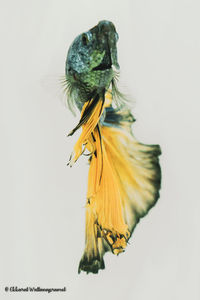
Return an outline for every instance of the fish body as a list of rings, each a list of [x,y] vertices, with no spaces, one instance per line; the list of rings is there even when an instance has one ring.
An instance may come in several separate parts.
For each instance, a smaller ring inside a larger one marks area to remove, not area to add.
[[[161,182],[161,172],[159,162],[159,156],[161,152],[159,145],[146,145],[138,142],[132,134],[132,125],[135,120],[131,112],[123,101],[122,94],[118,91],[115,78],[119,65],[117,59],[117,46],[118,36],[114,24],[109,21],[102,21],[88,31],[81,34],[75,39],[69,49],[66,62],[65,71],[69,106],[71,107],[75,104],[81,111],[80,123],[68,134],[71,135],[81,127],[82,131],[73,151],[69,164],[72,166],[85,151],[89,151],[89,161],[88,188],[86,200],[86,216],[85,249],[79,265],[79,272],[84,271],[88,273],[98,273],[99,269],[105,269],[103,256],[108,250],[117,255],[123,252],[134,229],[140,218],[145,216],[158,199]],[[121,98],[120,105],[113,105],[117,98]]]

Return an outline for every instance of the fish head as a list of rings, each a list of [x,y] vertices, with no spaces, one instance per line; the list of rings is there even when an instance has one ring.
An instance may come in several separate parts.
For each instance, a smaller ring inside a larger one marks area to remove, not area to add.
[[[108,88],[114,75],[114,68],[119,69],[119,66],[117,60],[117,49],[116,45],[118,37],[114,24],[109,21],[100,21],[96,26],[85,32],[77,36],[69,48],[66,61],[65,72],[66,78],[72,88],[77,89],[79,97],[84,101],[87,101],[91,94]]]

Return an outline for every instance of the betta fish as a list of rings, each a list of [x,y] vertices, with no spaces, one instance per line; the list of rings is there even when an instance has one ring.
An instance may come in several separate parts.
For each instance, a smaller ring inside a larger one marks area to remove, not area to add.
[[[118,34],[113,23],[103,20],[88,31],[77,36],[69,48],[66,61],[64,83],[67,90],[68,104],[71,111],[75,105],[80,111],[80,120],[77,125],[67,136],[73,135],[78,129],[82,129],[80,136],[74,147],[69,163],[71,167],[83,153],[89,156],[89,164],[88,185],[86,201],[85,249],[79,264],[78,272],[96,273],[105,267],[103,256],[108,250],[116,255],[123,253],[138,221],[146,215],[158,200],[161,181],[161,172],[159,162],[159,156],[161,152],[159,145],[146,145],[137,141],[132,132],[132,125],[135,120],[122,93],[118,89],[116,84],[119,71],[119,66],[117,56],[117,48]]]

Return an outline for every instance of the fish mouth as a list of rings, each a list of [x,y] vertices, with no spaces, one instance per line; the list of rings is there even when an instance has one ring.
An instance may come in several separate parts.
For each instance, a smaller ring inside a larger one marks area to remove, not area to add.
[[[118,39],[118,35],[115,28],[114,24],[112,22],[104,20],[105,21],[100,21],[97,25],[90,30],[94,36],[95,36],[101,50],[106,52],[100,64],[93,68],[92,70],[95,71],[99,70],[103,71],[106,70],[111,69],[113,65],[118,68],[117,58],[117,54],[116,43]]]
[[[112,22],[104,20],[99,22],[96,27],[97,29],[97,38],[102,45],[105,51],[105,55],[100,65],[98,67],[97,65],[97,70],[104,70],[109,69],[113,66],[119,69],[119,65],[117,59],[117,45],[116,45],[119,38],[114,25]]]

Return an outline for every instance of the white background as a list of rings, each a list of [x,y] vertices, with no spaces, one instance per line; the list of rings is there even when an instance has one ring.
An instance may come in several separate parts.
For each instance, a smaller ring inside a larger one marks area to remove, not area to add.
[[[66,0],[6,1],[0,0],[0,6],[0,70],[1,74],[0,103],[0,167],[1,181],[0,198],[1,203],[0,230],[1,242],[0,253],[0,289],[1,299],[82,299],[189,300],[200,299],[200,283],[199,188],[199,122],[200,42],[199,1],[189,0],[153,0],[149,1],[139,0],[128,1],[100,0],[71,1]],[[121,70],[121,89],[133,97],[135,102],[133,112],[137,120],[134,126],[134,134],[142,143],[160,143],[163,153],[161,159],[163,177],[161,195],[159,202],[137,227],[125,253],[118,257],[111,254],[105,256],[106,269],[97,275],[89,274],[78,275],[77,270],[84,246],[84,209],[87,180],[87,163],[84,157],[71,169],[66,165],[77,136],[68,139],[67,134],[77,122],[65,106],[59,81],[64,72],[65,59],[69,45],[78,34],[89,29],[104,19],[113,20],[119,34],[118,51]],[[67,293],[4,293],[4,286],[67,287]]]

